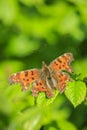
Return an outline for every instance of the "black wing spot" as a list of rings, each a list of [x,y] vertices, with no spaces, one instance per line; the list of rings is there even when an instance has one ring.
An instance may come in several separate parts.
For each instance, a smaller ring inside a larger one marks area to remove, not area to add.
[[[61,66],[59,66],[59,69],[61,69]]]
[[[62,83],[62,79],[58,80]]]
[[[61,65],[64,67],[65,67],[65,64]]]
[[[60,74],[58,77],[59,78],[61,78]]]
[[[37,86],[40,84],[36,83]]]
[[[32,79],[33,80],[34,80],[33,76]]]
[[[57,61],[61,63],[62,63],[62,61],[58,58]]]
[[[25,76],[28,76],[28,71],[23,72],[25,73]]]
[[[31,71],[31,75],[34,75],[34,73],[35,72]]]
[[[55,60],[55,64],[58,65],[56,62]]]
[[[41,85],[42,85],[42,83],[38,83]]]

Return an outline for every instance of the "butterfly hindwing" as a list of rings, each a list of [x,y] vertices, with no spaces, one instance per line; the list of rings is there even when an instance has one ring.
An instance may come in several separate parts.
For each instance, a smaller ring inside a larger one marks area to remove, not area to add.
[[[57,74],[56,72],[56,76],[58,80],[58,83],[56,87],[59,91],[61,93],[65,90],[67,81],[71,81],[71,80],[70,76],[66,73],[62,72],[58,72]]]
[[[42,79],[38,79],[40,80],[35,80],[37,81],[33,82],[32,87],[32,92],[33,96],[38,96],[36,95],[40,92],[45,92],[47,97],[49,98],[54,96],[53,91],[52,89],[47,87],[45,83],[44,83]]]

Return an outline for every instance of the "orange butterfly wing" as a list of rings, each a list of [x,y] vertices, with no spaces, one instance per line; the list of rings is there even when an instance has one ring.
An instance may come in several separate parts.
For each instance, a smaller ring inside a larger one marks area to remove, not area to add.
[[[22,89],[25,90],[27,90],[30,84],[32,83],[32,92],[33,96],[35,96],[39,93],[37,92],[45,92],[47,97],[52,97],[54,95],[53,90],[52,88],[47,87],[46,81],[41,78],[42,71],[38,69],[32,69],[30,70],[22,71],[18,73],[12,74],[9,78],[10,85],[11,84],[16,83],[20,83],[22,85]],[[48,72],[51,74],[51,72],[54,72],[52,74],[58,82],[57,86],[55,87],[58,88],[59,91],[62,92],[65,90],[66,85],[66,81],[67,81],[71,80],[68,74],[62,71],[63,70],[65,70],[71,73],[72,72],[73,72],[72,68],[71,68],[70,64],[73,60],[73,57],[71,53],[65,53],[64,55],[60,56],[52,62],[50,63],[49,67],[48,67],[51,71]],[[46,76],[48,75],[43,75]]]
[[[62,55],[57,58],[52,62],[51,62],[49,66],[55,71],[57,71],[57,72],[61,70],[65,70],[69,72],[73,72],[72,68],[71,68],[70,64],[74,59],[72,53],[66,53]]]
[[[32,88],[32,92],[33,96],[37,96],[38,92],[45,92],[47,97],[49,98],[54,96],[53,90],[51,88],[47,88],[45,82],[44,84],[43,80],[39,79],[34,82],[33,83]]]
[[[70,76],[66,73],[61,71],[64,70],[65,70],[72,73],[73,71],[70,65],[70,64],[74,59],[72,53],[67,53],[63,54],[62,56],[60,56],[57,58],[52,62],[51,62],[49,66],[53,71],[55,75],[58,80],[58,84],[57,87],[60,92],[60,93],[64,91],[66,86],[66,82],[69,81],[71,81]]]
[[[19,83],[22,85],[22,89],[25,90],[27,90],[30,84],[36,80],[40,77],[40,70],[38,69],[32,69],[30,70],[22,71],[11,75],[9,78],[9,80],[10,84]]]
[[[55,74],[58,80],[58,84],[56,88],[58,88],[59,92],[61,93],[65,90],[66,86],[66,82],[68,81],[72,81],[71,80],[70,76],[66,73],[62,72],[57,73]]]
[[[30,70],[22,71],[11,75],[9,78],[9,80],[10,84],[19,83],[21,84],[23,90],[27,90],[30,84],[32,83],[32,95],[34,96],[38,96],[36,95],[40,92],[46,92],[46,96],[48,97],[52,97],[54,95],[52,89],[47,88],[45,84],[41,78],[40,79],[41,70],[36,69],[32,69]]]

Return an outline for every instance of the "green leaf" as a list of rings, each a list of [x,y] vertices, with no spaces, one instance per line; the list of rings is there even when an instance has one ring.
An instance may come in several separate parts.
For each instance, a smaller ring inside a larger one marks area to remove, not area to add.
[[[74,124],[73,124],[69,122],[64,120],[65,121],[60,121],[58,122],[58,126],[60,129],[61,130],[77,130],[77,129]]]
[[[54,97],[50,98],[47,98],[45,94],[46,93],[39,93],[37,98],[36,99],[36,105],[39,106],[47,106],[53,102],[58,94],[58,90],[55,90],[55,94]]]
[[[66,97],[69,99],[74,106],[75,107],[82,103],[82,100],[83,102],[86,96],[86,87],[84,83],[80,81],[74,81],[72,82],[68,82],[65,92]]]
[[[82,79],[79,78],[81,74],[82,73],[77,74],[75,73],[71,73],[65,70],[62,71],[66,73],[72,78],[72,79],[77,81],[78,79],[80,81]]]
[[[28,109],[17,114],[17,115],[14,119],[10,124],[10,125],[7,130],[39,130],[43,123],[43,112],[41,108],[42,107],[31,107],[33,108]]]

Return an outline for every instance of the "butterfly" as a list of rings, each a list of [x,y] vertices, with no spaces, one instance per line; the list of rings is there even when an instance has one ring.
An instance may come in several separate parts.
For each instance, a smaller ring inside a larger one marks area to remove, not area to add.
[[[32,95],[34,96],[38,96],[36,95],[40,92],[45,92],[47,97],[49,98],[54,96],[54,91],[52,90],[57,89],[59,89],[57,90],[61,93],[65,90],[66,86],[66,82],[69,81],[71,81],[71,79],[68,73],[67,73],[62,70],[68,71],[66,72],[72,73],[73,71],[72,67],[70,65],[71,63],[74,59],[72,53],[66,53],[62,55],[57,58],[50,63],[48,67],[45,62],[42,62],[42,69],[33,69],[27,70],[12,74],[11,76],[10,74],[9,80],[10,84],[19,83],[21,84],[22,88],[22,90],[28,90],[29,87],[32,83],[32,89],[31,87]]]

